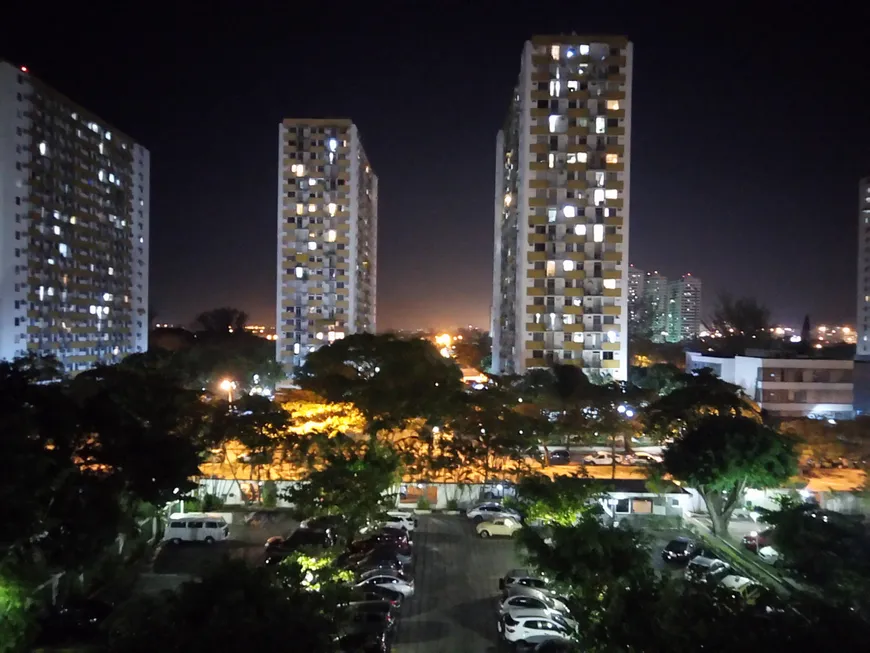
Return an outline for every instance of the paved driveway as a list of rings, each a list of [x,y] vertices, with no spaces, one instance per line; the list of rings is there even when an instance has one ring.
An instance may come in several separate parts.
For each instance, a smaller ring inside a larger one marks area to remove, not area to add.
[[[499,642],[496,624],[496,597],[499,593],[498,581],[508,569],[520,566],[513,541],[505,539],[482,540],[475,535],[472,525],[464,516],[421,516],[414,540],[416,559],[414,568],[416,595],[403,606],[402,617],[394,648],[395,653],[489,653],[506,650]]]

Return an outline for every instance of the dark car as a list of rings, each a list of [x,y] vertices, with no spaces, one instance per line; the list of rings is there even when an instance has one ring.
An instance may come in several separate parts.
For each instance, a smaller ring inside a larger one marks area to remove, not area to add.
[[[266,565],[270,566],[280,562],[289,555],[300,550],[309,548],[316,549],[323,549],[335,546],[336,540],[331,530],[312,530],[300,528],[286,536],[274,536],[268,539],[265,544],[266,554]]]
[[[690,582],[704,584],[711,586],[716,584],[723,578],[731,574],[732,570],[731,566],[727,563],[721,560],[701,556],[697,556],[688,563],[685,574],[685,579]]]
[[[404,596],[400,593],[388,589],[374,586],[376,587],[358,588],[351,594],[351,601],[387,600],[396,609],[400,608],[404,600]]]
[[[384,526],[379,528],[376,532],[379,535],[391,538],[399,542],[403,542],[408,544],[412,544],[411,535],[407,530]]]
[[[41,630],[37,643],[44,646],[57,645],[72,641],[79,643],[86,643],[99,637],[101,624],[107,619],[114,609],[112,605],[101,601],[90,599],[78,599],[68,601],[64,605],[56,607],[38,620]]]
[[[742,543],[748,550],[756,552],[763,547],[771,545],[773,529],[768,529],[760,532],[753,531],[742,538]]]
[[[695,553],[699,548],[699,544],[693,540],[685,537],[678,537],[667,544],[661,552],[662,559],[667,562],[680,563],[686,563],[697,554]]]
[[[348,551],[352,553],[358,553],[370,551],[380,547],[388,546],[393,547],[399,552],[407,556],[411,556],[412,549],[409,542],[405,539],[401,539],[394,537],[390,534],[377,533],[353,542],[348,547]]]
[[[549,460],[550,464],[557,465],[562,464],[566,464],[570,463],[570,455],[568,451],[563,449],[558,449],[549,452]]]
[[[388,548],[380,548],[369,552],[355,556],[351,556],[347,561],[347,566],[354,569],[361,571],[373,569],[389,569],[397,571],[404,571],[407,565],[399,556],[395,550]]]

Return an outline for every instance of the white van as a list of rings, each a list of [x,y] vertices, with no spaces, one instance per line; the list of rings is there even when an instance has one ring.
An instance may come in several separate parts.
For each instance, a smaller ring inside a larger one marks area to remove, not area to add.
[[[204,542],[209,544],[227,539],[229,535],[229,527],[223,516],[203,513],[190,513],[188,514],[172,514],[166,525],[163,540],[177,544],[181,542]]]

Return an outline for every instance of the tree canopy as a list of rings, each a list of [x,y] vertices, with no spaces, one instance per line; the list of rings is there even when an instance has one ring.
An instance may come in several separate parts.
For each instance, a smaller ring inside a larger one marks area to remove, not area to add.
[[[744,490],[748,488],[762,489],[779,486],[797,473],[797,462],[792,439],[750,418],[730,415],[709,415],[695,422],[689,430],[676,440],[664,451],[663,470],[674,478],[697,490],[705,502],[715,534],[725,534],[732,513],[742,499]]]

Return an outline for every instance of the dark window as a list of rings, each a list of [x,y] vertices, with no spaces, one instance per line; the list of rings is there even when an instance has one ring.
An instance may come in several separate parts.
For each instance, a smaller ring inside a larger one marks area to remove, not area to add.
[[[186,522],[172,522],[171,524],[171,528],[185,528],[186,526]]]
[[[203,526],[203,522],[201,521],[197,521],[193,522],[189,522],[188,527],[191,528],[202,528]]]
[[[205,523],[205,527],[208,528],[212,529],[219,528],[219,524],[213,521],[209,521]]]

